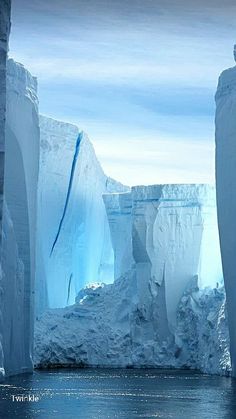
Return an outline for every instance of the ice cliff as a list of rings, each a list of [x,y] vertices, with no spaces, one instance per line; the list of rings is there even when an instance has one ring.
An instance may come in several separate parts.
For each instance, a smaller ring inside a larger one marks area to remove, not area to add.
[[[166,307],[164,316],[168,324],[162,323],[163,330],[175,328],[177,306],[184,291],[193,277],[197,275],[199,286],[214,286],[222,280],[222,272],[217,225],[215,195],[215,187],[203,185],[157,185],[146,187],[139,186],[132,188],[132,193],[103,195],[107,211],[115,254],[115,270],[117,277],[124,274],[135,265],[138,288],[140,299],[148,299],[149,287],[152,293],[158,295],[162,292]]]
[[[130,193],[104,195],[115,256],[115,283],[108,285],[94,285],[79,292],[75,305],[59,310],[50,310],[36,321],[35,348],[35,363],[40,366],[59,365],[128,366],[163,366],[199,368],[203,371],[226,372],[230,367],[228,347],[227,320],[225,314],[225,299],[223,289],[219,287],[222,277],[220,259],[217,265],[205,267],[206,257],[202,258],[202,250],[211,239],[217,238],[217,230],[214,188],[202,185],[157,185],[150,187],[134,187]],[[217,262],[219,255],[219,244],[216,239],[208,250],[208,256]],[[213,333],[214,323],[216,327]]]
[[[37,315],[47,307],[53,308],[62,307],[74,303],[76,295],[83,286],[92,281],[112,282],[114,278],[114,258],[106,212],[102,198],[102,193],[124,191],[129,189],[105,175],[98,161],[91,143],[86,135],[73,125],[40,116],[40,146],[41,150],[40,165],[38,217],[37,273],[36,278],[36,311]]]
[[[10,1],[2,0],[0,4],[0,139],[0,229],[1,244],[0,289],[0,376],[32,371],[33,328],[33,320],[35,260],[35,244],[38,170],[39,156],[39,134],[37,88],[37,82],[22,65],[15,63],[12,59],[7,62],[8,40],[10,29]]]
[[[37,85],[36,81],[22,65],[16,63],[12,60],[7,61],[8,41],[10,29],[10,0],[1,0],[0,7],[0,153],[0,232],[1,240],[0,293],[0,376],[15,374],[32,370],[33,331],[34,311],[34,292],[36,225],[37,187],[39,156],[39,135]]]
[[[22,65],[16,63],[12,60],[8,60],[7,67],[7,98],[4,189],[3,233],[2,242],[2,271],[3,301],[2,305],[3,319],[3,329],[4,367],[7,374],[32,370],[32,361],[31,357],[33,341],[34,302],[35,258],[36,228],[37,191],[39,157],[39,134],[37,88],[37,82]]]
[[[8,43],[10,28],[10,14],[11,0],[2,0],[0,6],[0,84],[1,88],[0,93],[0,227],[2,231],[2,214],[3,198],[4,176],[5,145],[5,130],[6,108],[6,66],[8,47]],[[0,272],[0,342],[0,380],[5,373],[4,368],[4,360],[3,337],[3,333],[4,323],[2,305],[3,307],[4,297],[3,293],[4,291],[2,277],[2,269]],[[0,230],[0,237],[2,242],[2,233]]]
[[[0,7],[0,84],[1,88],[0,101],[0,183],[1,205],[1,214],[2,212],[2,198],[3,192],[4,170],[4,162],[5,140],[5,130],[6,108],[6,64],[8,49],[8,42],[10,30],[10,18],[11,0],[2,0]],[[2,220],[2,213],[1,218]]]
[[[216,178],[217,200],[218,215],[220,238],[222,258],[225,286],[227,298],[227,305],[229,320],[229,327],[231,347],[232,369],[234,377],[236,374],[236,325],[235,310],[236,288],[236,227],[235,223],[236,207],[236,189],[235,185],[236,165],[236,66],[225,71],[220,75],[216,96]],[[234,55],[236,60],[236,48],[235,46]]]

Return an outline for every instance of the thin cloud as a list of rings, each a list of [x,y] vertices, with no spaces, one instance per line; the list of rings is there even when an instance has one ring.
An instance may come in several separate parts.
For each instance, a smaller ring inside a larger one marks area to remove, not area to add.
[[[167,181],[175,183],[187,177],[190,182],[211,181],[214,177],[214,94],[219,73],[225,68],[233,65],[232,46],[235,40],[235,22],[236,6],[234,0],[200,0],[196,2],[184,0],[135,0],[131,2],[122,0],[59,0],[52,2],[41,0],[13,0],[12,30],[10,42],[10,54],[18,61],[22,62],[39,80],[40,111],[52,117],[73,122],[88,133],[94,144],[105,170],[125,183],[143,183],[154,183]]]

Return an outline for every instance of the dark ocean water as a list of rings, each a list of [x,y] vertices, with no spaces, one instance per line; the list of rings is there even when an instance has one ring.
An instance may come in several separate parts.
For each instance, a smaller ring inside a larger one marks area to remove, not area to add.
[[[79,370],[55,370],[36,372],[31,375],[12,377],[0,385],[0,419],[17,418],[70,419],[123,418],[127,419],[138,418],[215,419],[236,418],[236,380],[230,378],[204,375],[188,371],[157,370],[91,369],[83,369]],[[12,401],[13,396],[23,396],[39,397],[39,401]]]

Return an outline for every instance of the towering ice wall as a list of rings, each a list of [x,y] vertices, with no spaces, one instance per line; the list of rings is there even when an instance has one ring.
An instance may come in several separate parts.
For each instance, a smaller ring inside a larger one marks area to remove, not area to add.
[[[127,273],[131,268],[136,271],[139,300],[140,304],[148,308],[150,297],[162,298],[163,315],[167,323],[163,322],[163,330],[167,330],[166,323],[171,330],[175,330],[176,322],[176,309],[183,294],[195,276],[199,286],[214,286],[222,280],[222,272],[216,214],[215,187],[203,185],[155,185],[147,187],[140,186],[132,188],[130,193],[104,195],[104,201],[106,206],[115,256],[115,270],[116,278]],[[159,305],[156,301],[155,306]]]
[[[216,96],[216,179],[217,199],[218,217],[220,237],[222,260],[224,277],[227,300],[227,307],[229,319],[229,326],[231,350],[232,368],[234,376],[236,375],[236,321],[235,312],[236,290],[236,194],[236,184],[235,180],[236,172],[236,66],[223,72],[220,76]],[[234,53],[236,59],[236,46]]]
[[[6,63],[8,48],[8,41],[10,29],[10,14],[11,0],[2,0],[0,4],[0,230],[1,230],[2,222],[2,207],[3,197],[4,175],[4,163],[5,141],[5,129],[6,107]],[[0,379],[4,372],[4,366],[2,342],[2,335],[3,325],[2,308],[0,310]],[[1,300],[0,302],[2,307],[3,292],[3,288],[2,277],[0,272],[0,284]],[[0,232],[0,236],[2,235],[1,231]]]
[[[107,177],[104,173],[97,159],[92,145],[86,135],[73,125],[57,121],[41,116],[40,120],[41,142],[41,152],[39,190],[38,223],[38,254],[36,290],[37,302],[36,314],[40,313],[47,307],[62,307],[73,303],[78,292],[86,283],[99,281],[112,283],[114,275],[114,259],[106,213],[102,197],[102,193],[128,190],[127,188]]]
[[[32,370],[32,359],[34,304],[35,247],[36,233],[37,187],[39,158],[39,134],[37,88],[37,82],[22,65],[9,60],[7,64],[7,99],[4,189],[3,233],[2,242],[2,287],[3,291],[2,302],[2,313],[3,323],[2,328],[4,360],[4,368],[7,375]]]

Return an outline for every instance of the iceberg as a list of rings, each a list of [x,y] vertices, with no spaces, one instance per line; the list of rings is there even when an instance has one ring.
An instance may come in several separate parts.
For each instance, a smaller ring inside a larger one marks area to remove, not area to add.
[[[236,158],[236,66],[226,70],[220,75],[216,96],[216,180],[217,200],[218,218],[224,279],[227,299],[227,306],[229,321],[229,326],[232,366],[232,373],[236,377],[236,324],[235,313],[236,283],[235,275],[236,269],[236,229],[234,221],[236,212],[236,191],[235,186]],[[233,53],[236,60],[236,46]]]
[[[40,120],[40,167],[38,201],[38,232],[36,282],[36,315],[40,314],[47,308],[58,308],[74,303],[76,295],[87,283],[94,281],[113,282],[114,276],[114,256],[106,213],[102,197],[103,193],[125,191],[129,189],[105,175],[97,159],[93,147],[86,134],[81,131],[74,125],[54,120],[41,115]]]

